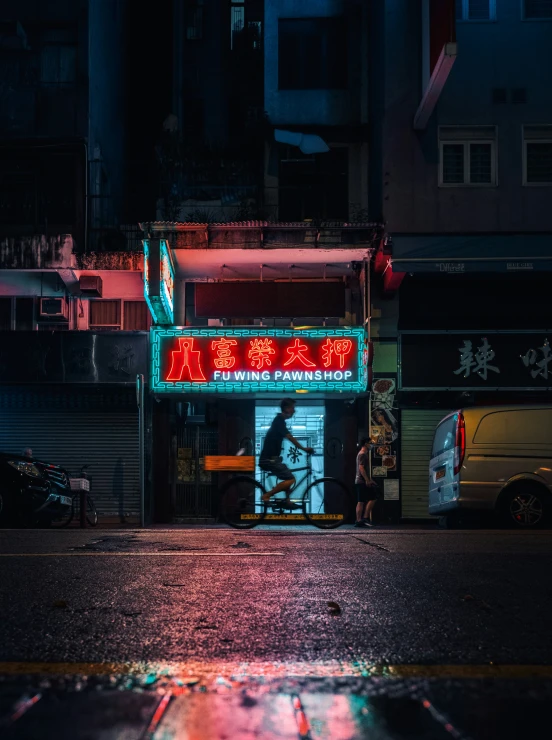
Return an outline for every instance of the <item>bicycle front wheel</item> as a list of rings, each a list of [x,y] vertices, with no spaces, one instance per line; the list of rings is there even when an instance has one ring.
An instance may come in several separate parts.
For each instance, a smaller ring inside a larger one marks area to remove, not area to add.
[[[352,512],[351,499],[347,487],[337,479],[326,477],[314,481],[306,489],[303,498],[303,506],[306,519],[317,528],[324,529],[332,529],[346,523],[350,520]]]
[[[235,528],[242,529],[253,528],[263,520],[266,514],[266,505],[262,501],[262,496],[265,492],[264,487],[256,480],[248,476],[236,476],[228,481],[221,489],[221,499],[220,510],[221,516],[226,523]]]
[[[88,525],[92,527],[96,526],[98,522],[98,517],[94,502],[90,496],[87,496],[86,517]]]

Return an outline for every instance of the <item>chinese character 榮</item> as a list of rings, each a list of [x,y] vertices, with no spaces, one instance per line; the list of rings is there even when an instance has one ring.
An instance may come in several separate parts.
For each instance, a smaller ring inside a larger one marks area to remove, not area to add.
[[[273,340],[270,338],[257,338],[250,340],[250,348],[248,352],[248,357],[251,362],[251,366],[259,370],[266,366],[271,366],[272,363],[271,356],[276,354],[276,351],[273,346]]]

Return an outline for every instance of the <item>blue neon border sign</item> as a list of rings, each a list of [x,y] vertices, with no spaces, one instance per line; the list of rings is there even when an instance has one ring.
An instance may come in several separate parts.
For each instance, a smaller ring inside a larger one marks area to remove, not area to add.
[[[160,295],[164,310],[170,324],[174,323],[174,270],[170,251],[166,240],[161,240],[160,245]]]
[[[151,372],[150,379],[152,392],[160,394],[200,394],[278,392],[292,392],[301,391],[335,393],[363,393],[367,389],[368,367],[367,369],[368,346],[366,334],[362,327],[326,327],[303,329],[255,327],[229,327],[225,328],[197,327],[176,327],[151,327],[150,332],[151,358]],[[251,381],[245,380],[237,382],[229,381],[210,381],[202,382],[164,381],[161,376],[162,368],[162,346],[167,339],[177,339],[182,336],[203,338],[238,337],[269,337],[293,339],[297,337],[330,338],[353,338],[357,343],[356,359],[357,363],[357,379],[337,381],[329,380],[289,380]]]
[[[156,324],[172,325],[174,321],[174,270],[169,247],[166,240],[160,240],[158,249],[151,246],[149,240],[143,240],[144,256],[144,296],[153,319]],[[151,263],[155,259],[155,265]]]

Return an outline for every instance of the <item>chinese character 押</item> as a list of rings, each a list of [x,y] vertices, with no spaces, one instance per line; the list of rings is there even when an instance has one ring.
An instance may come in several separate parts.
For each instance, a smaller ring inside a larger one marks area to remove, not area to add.
[[[352,348],[352,341],[348,339],[339,339],[331,340],[329,337],[322,346],[323,351],[323,355],[322,355],[324,367],[328,367],[331,363],[333,353],[339,357],[339,362],[340,368],[344,368],[344,362],[345,358],[350,352]]]

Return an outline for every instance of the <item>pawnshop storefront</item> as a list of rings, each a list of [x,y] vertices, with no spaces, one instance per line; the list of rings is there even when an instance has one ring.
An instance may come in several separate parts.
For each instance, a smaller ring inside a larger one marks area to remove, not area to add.
[[[218,511],[218,490],[225,474],[204,470],[205,455],[235,455],[241,449],[258,458],[267,431],[284,397],[291,396],[297,400],[297,411],[288,426],[295,437],[321,454],[313,459],[313,475],[331,475],[353,484],[358,437],[368,433],[368,386],[371,358],[369,337],[366,331],[368,268],[374,232],[373,228],[336,229],[318,235],[307,225],[234,226],[162,225],[145,225],[145,294],[155,323],[150,336],[150,389],[152,396],[152,484],[154,521],[213,521]],[[305,458],[285,441],[282,455],[290,468],[301,466]],[[325,246],[315,247],[317,238],[326,240]]]
[[[366,393],[369,358],[367,341],[362,327],[277,328],[249,327],[204,328],[199,327],[156,327],[151,330],[151,391],[167,408],[165,422],[168,432],[170,454],[168,464],[172,519],[201,518],[210,519],[216,515],[220,474],[204,471],[203,458],[209,454],[234,455],[242,448],[258,458],[265,434],[279,408],[279,401],[288,395],[297,399],[297,411],[289,423],[292,434],[306,446],[312,446],[321,455],[313,458],[313,472],[316,476],[333,475],[351,483],[359,429],[367,417]],[[301,466],[304,459],[301,452],[285,441],[283,451],[284,460],[291,468]],[[258,468],[255,474],[263,478]]]

